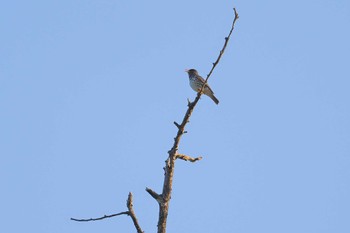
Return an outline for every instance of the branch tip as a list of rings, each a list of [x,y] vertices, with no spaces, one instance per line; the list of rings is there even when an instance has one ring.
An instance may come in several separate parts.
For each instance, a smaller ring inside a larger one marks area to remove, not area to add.
[[[187,99],[188,103],[187,106],[190,107],[192,103],[191,102],[188,97]]]
[[[157,193],[151,189],[147,187],[146,186],[146,190],[159,204],[163,202],[163,200],[162,196]]]
[[[235,18],[238,19],[239,17],[238,12],[237,14],[236,8],[233,8],[235,14]]]
[[[193,162],[191,163],[198,161],[202,159],[202,156],[196,157],[196,158],[182,154],[176,154],[176,158],[186,161]]]
[[[82,222],[97,221],[102,220],[108,218],[110,218],[121,215],[129,215],[130,217],[130,212],[128,211],[123,211],[125,212],[121,212],[116,214],[109,215],[105,215],[101,217],[95,218],[86,219],[82,219],[70,218],[70,220],[75,221]]]
[[[137,233],[144,233],[141,228],[136,217],[136,215],[133,209],[133,196],[131,192],[130,191],[128,196],[127,203],[127,207],[129,211],[128,210],[129,215],[131,218],[137,231]]]

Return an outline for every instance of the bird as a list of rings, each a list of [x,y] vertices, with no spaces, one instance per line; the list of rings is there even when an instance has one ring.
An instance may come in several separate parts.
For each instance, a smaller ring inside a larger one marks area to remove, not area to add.
[[[198,74],[197,70],[193,69],[189,69],[184,71],[188,73],[190,85],[193,90],[197,92],[199,92],[205,82],[205,80]],[[214,95],[214,93],[207,83],[202,91],[202,93],[208,96],[217,104],[219,103],[219,101]]]

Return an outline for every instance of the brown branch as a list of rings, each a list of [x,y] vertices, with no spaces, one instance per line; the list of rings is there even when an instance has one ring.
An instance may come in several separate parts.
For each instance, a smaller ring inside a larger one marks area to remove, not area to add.
[[[159,203],[163,202],[162,201],[162,196],[157,193],[151,189],[146,187],[146,191]]]
[[[195,162],[202,159],[201,155],[200,157],[198,157],[194,158],[183,154],[176,154],[176,158],[187,161],[194,162]]]
[[[127,212],[129,212],[129,216],[131,217],[135,227],[138,233],[143,233],[143,232],[139,224],[134,211],[133,208],[133,197],[131,192],[129,192],[127,203],[127,207],[129,211]]]
[[[202,88],[193,102],[188,101],[188,108],[183,119],[181,124],[175,123],[178,129],[176,137],[174,139],[174,143],[172,147],[168,152],[169,156],[166,161],[166,164],[164,168],[165,174],[164,182],[163,183],[162,198],[160,202],[158,200],[159,206],[158,233],[166,233],[166,225],[167,221],[170,198],[171,198],[172,186],[175,164],[178,153],[177,153],[179,145],[182,135],[186,132],[185,127],[189,120],[194,109],[202,94],[202,91],[205,86],[203,84]],[[225,42],[216,61],[213,64],[213,66],[206,78],[205,82],[206,84],[213,71],[219,62],[227,46],[229,40],[234,29],[235,22],[239,17],[234,7],[234,14],[235,14],[230,31],[227,37],[225,37]]]
[[[180,126],[175,120],[174,123],[178,129]]]
[[[71,218],[71,220],[81,222],[97,221],[102,220],[108,218],[110,218],[121,215],[126,215],[130,216],[138,233],[144,233],[139,225],[139,224],[134,211],[133,208],[133,197],[131,192],[130,191],[128,197],[127,201],[127,205],[128,211],[121,212],[116,214],[108,215],[104,215],[103,217],[86,219],[81,219]]]
[[[126,212],[121,212],[116,214],[108,215],[104,215],[103,217],[95,218],[85,219],[81,219],[71,218],[70,220],[81,222],[95,221],[102,220],[108,218],[110,218],[121,215],[128,215],[130,214],[129,211],[124,211]]]
[[[233,8],[234,12],[234,19],[232,23],[230,31],[227,37],[225,37],[225,42],[222,49],[220,51],[219,55],[217,59],[213,64],[213,66],[206,78],[205,82],[206,84],[213,71],[219,62],[222,56],[223,55],[228,43],[235,26],[236,21],[239,17],[239,16],[235,8]],[[202,90],[204,86],[205,85],[203,85]]]

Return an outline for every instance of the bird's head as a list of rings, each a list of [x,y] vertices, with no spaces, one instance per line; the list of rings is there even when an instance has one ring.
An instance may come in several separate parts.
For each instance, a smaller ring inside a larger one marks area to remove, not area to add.
[[[198,74],[197,70],[193,69],[186,69],[185,72],[187,72],[189,76],[198,75]]]

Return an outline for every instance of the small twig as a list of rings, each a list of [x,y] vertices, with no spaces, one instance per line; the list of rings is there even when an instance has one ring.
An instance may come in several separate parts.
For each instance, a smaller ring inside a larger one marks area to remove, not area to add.
[[[110,218],[121,215],[130,215],[129,211],[123,211],[125,212],[121,212],[116,214],[108,215],[104,215],[103,217],[95,218],[85,219],[81,219],[71,218],[71,220],[81,222],[95,221],[102,220],[108,218]]]
[[[200,157],[198,157],[194,158],[183,154],[176,154],[176,158],[186,161],[195,162],[202,159],[201,155]]]
[[[175,120],[174,123],[178,129],[179,127],[180,129],[180,126]]]
[[[188,97],[187,99],[188,103],[187,105],[189,108],[191,104],[192,104],[190,100],[189,99]]]
[[[161,203],[163,201],[162,196],[157,193],[151,189],[146,187],[146,191],[159,203]]]

